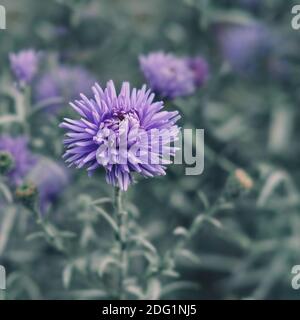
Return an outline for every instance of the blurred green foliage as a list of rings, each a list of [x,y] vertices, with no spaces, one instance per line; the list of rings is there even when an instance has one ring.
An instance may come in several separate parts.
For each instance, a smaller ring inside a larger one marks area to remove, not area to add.
[[[291,288],[291,266],[300,263],[299,246],[300,242],[299,161],[300,152],[299,137],[300,110],[299,33],[291,28],[291,8],[297,1],[272,0],[258,1],[258,5],[249,5],[250,1],[176,0],[172,1],[146,0],[48,0],[3,0],[3,4],[7,9],[7,30],[0,33],[0,132],[17,134],[23,131],[19,124],[10,122],[7,116],[14,113],[15,95],[9,73],[8,54],[30,46],[47,54],[49,66],[57,58],[68,64],[81,65],[92,71],[102,84],[111,78],[119,84],[128,79],[134,86],[140,86],[144,80],[139,70],[138,55],[157,50],[171,51],[179,55],[203,55],[210,62],[211,74],[209,82],[193,96],[168,102],[169,107],[179,109],[182,116],[180,125],[186,128],[205,128],[205,170],[201,176],[185,176],[183,167],[171,166],[166,177],[139,181],[127,194],[127,207],[135,232],[129,276],[127,280],[127,297],[135,298],[264,299],[298,299],[300,293]],[[72,182],[53,205],[47,218],[40,226],[35,224],[35,217],[24,208],[14,203],[4,185],[0,188],[8,198],[7,205],[0,205],[0,264],[6,266],[8,275],[6,299],[30,299],[103,298],[114,297],[115,279],[118,261],[108,220],[113,210],[109,199],[112,195],[112,188],[106,184],[102,172],[89,179],[84,171],[72,170]],[[276,53],[286,61],[289,71],[284,81],[263,68],[251,76],[235,73],[222,58],[214,34],[214,25],[221,23],[247,23],[251,21],[262,23],[279,39]],[[63,116],[70,112],[67,106],[56,117],[50,117],[42,112],[28,118],[28,124],[31,129],[31,146],[35,152],[56,160],[62,159],[62,132],[57,128]],[[243,168],[253,179],[254,187],[247,193],[227,195],[229,180],[237,168]]]

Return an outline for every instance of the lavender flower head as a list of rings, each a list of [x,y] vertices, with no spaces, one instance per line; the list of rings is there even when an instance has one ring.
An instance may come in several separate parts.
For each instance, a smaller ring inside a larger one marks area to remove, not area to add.
[[[12,53],[9,55],[10,65],[12,71],[19,84],[22,86],[30,84],[36,75],[38,71],[39,63],[40,58],[38,53],[31,49],[27,49],[29,50],[23,50],[18,53]]]
[[[60,164],[56,162],[46,158],[40,158],[36,164],[27,177],[27,180],[32,182],[37,187],[39,196],[39,203],[40,209],[42,213],[46,213],[46,212],[53,201],[55,201],[62,192],[64,188],[68,185],[69,181],[69,176],[64,167]]]
[[[42,75],[39,79],[34,87],[34,97],[36,102],[41,102],[53,98],[62,98],[68,102],[75,99],[80,91],[82,94],[88,94],[92,86],[95,82],[95,77],[83,68],[79,67],[74,67],[62,65],[49,72]],[[60,107],[64,104],[60,104],[54,103],[53,105],[49,106],[48,110],[56,111]]]
[[[177,97],[184,96],[191,94],[195,91],[196,87],[194,79],[194,72],[190,68],[185,59],[177,57],[172,54],[168,54],[161,52],[155,52],[145,56],[141,56],[139,59],[141,69],[152,90],[158,93],[161,97],[173,99]]]
[[[4,151],[9,153],[12,157],[14,161],[14,165],[12,169],[8,172],[8,176],[11,184],[15,186],[20,185],[27,174],[29,172],[36,162],[36,159],[28,149],[27,145],[28,141],[24,136],[15,138],[6,135],[0,137],[0,152]]]
[[[256,71],[267,57],[272,46],[272,38],[269,32],[263,25],[257,24],[249,24],[245,25],[235,24],[227,24],[225,25],[221,25],[217,30],[217,37],[221,52],[225,60],[227,60],[233,69],[235,71],[239,73],[250,73]]]
[[[170,159],[175,153],[175,147],[169,144],[176,140],[179,133],[179,127],[175,124],[180,117],[177,112],[160,111],[164,106],[162,101],[153,102],[155,95],[144,86],[139,90],[130,88],[129,83],[124,82],[118,95],[113,81],[109,81],[104,91],[97,83],[93,88],[94,98],[90,99],[83,95],[71,105],[81,118],[76,120],[66,118],[60,126],[68,130],[64,142],[66,149],[64,156],[66,162],[79,168],[86,167],[89,174],[101,166],[106,170],[106,179],[108,183],[126,190],[133,180],[132,174],[136,172],[145,177],[151,177],[165,175],[166,165],[171,163]]]

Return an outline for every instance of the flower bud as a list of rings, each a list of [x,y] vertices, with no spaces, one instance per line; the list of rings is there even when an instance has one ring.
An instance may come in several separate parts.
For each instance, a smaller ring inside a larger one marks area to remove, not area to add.
[[[13,169],[15,162],[13,157],[9,152],[5,151],[0,151],[0,175],[4,175],[6,174]]]
[[[225,196],[233,198],[236,198],[248,192],[253,188],[254,184],[253,180],[252,179],[247,173],[247,172],[242,169],[237,169],[229,176],[225,189]]]
[[[17,188],[16,193],[16,197],[23,205],[29,209],[33,209],[37,198],[38,192],[38,191],[35,185],[31,183],[25,183],[23,184]]]

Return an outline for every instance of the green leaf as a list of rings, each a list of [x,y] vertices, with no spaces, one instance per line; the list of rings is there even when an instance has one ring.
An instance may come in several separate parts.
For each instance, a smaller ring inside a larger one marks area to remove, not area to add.
[[[207,217],[206,220],[206,221],[212,225],[217,228],[222,228],[223,226],[221,222],[217,219],[211,217]]]
[[[139,245],[143,246],[143,247],[151,252],[156,255],[157,254],[157,250],[156,249],[152,244],[152,243],[142,236],[140,235],[136,235],[138,236],[132,236],[131,235],[130,240],[135,242]]]
[[[195,254],[191,251],[187,249],[181,249],[176,252],[176,255],[184,259],[184,261],[189,262],[190,262],[195,265],[200,265],[202,264],[202,260]]]
[[[111,199],[107,197],[102,197],[104,198],[100,198],[92,201],[91,204],[94,205],[98,205],[108,203],[112,203],[112,200]]]
[[[114,257],[110,256],[107,256],[103,258],[100,263],[98,269],[98,273],[100,277],[104,277],[103,276],[109,267],[111,267],[111,265],[114,265],[120,268],[120,263]]]
[[[192,225],[190,233],[190,236],[194,235],[204,224],[204,223],[208,223],[212,225],[217,228],[222,228],[222,225],[220,221],[216,219],[206,215],[202,214],[199,214],[195,219]]]
[[[63,273],[63,284],[66,289],[69,288],[71,282],[73,271],[74,266],[71,264],[69,264],[64,268]]]
[[[94,206],[95,211],[103,218],[104,218],[104,220],[108,222],[108,223],[112,228],[115,232],[118,232],[118,228],[117,224],[113,218],[102,208],[97,206]]]
[[[172,278],[179,278],[180,276],[180,274],[174,270],[172,269],[167,269],[169,270],[164,270],[162,273],[162,275]]]
[[[69,231],[60,231],[59,234],[61,237],[66,238],[73,238],[77,236],[76,233]]]
[[[12,194],[10,190],[4,183],[0,183],[0,191],[3,195],[8,203],[12,203],[13,202],[13,198]]]
[[[207,210],[210,206],[209,201],[207,197],[204,192],[200,191],[199,190],[197,194],[203,205],[205,210]]]
[[[43,232],[39,231],[41,232],[35,232],[28,235],[25,239],[27,241],[32,241],[39,238],[44,238],[44,236],[45,236]]]
[[[46,231],[47,235],[51,237],[52,238],[54,238],[59,235],[58,229],[53,225],[50,223],[48,223],[44,222],[44,230]]]

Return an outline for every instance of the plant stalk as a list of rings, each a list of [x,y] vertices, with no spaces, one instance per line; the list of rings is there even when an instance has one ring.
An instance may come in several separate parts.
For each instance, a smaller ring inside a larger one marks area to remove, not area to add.
[[[128,263],[127,240],[127,213],[124,209],[123,204],[123,197],[124,193],[117,186],[115,189],[115,196],[114,201],[115,213],[118,225],[118,231],[116,237],[119,244],[120,260],[120,270],[118,282],[118,295],[120,300],[124,300],[126,298],[126,294],[124,286],[124,283],[126,279],[128,271]]]

